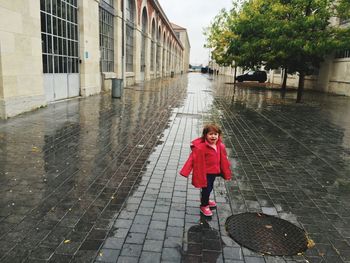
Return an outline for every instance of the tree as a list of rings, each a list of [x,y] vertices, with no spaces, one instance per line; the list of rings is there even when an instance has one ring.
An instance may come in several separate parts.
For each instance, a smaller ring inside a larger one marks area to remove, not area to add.
[[[229,25],[231,21],[231,17],[233,16],[233,11],[229,12],[224,9],[222,9],[219,13],[214,19],[209,27],[205,28],[204,33],[207,39],[207,44],[204,46],[211,49],[211,57],[214,61],[220,65],[225,65],[223,66],[231,65],[234,59],[228,51],[228,46],[230,42],[233,37],[233,32],[229,30]]]
[[[230,18],[227,23],[228,32],[231,37],[225,51],[226,58],[234,58],[237,64],[245,68],[254,68],[264,65],[266,69],[275,69],[281,67],[288,73],[299,73],[299,80],[297,102],[301,101],[304,85],[304,80],[305,76],[313,73],[327,55],[337,50],[350,46],[350,28],[336,27],[331,25],[331,18],[338,15],[344,18],[349,17],[350,9],[349,0],[338,0],[336,5],[333,0],[247,0],[238,12],[231,13],[226,16]]]

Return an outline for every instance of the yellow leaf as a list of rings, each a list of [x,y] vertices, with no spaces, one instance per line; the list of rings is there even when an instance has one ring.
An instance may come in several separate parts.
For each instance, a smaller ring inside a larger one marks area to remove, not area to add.
[[[315,245],[314,241],[311,239],[307,238],[307,247],[310,248],[314,247]]]
[[[65,245],[66,244],[71,242],[71,240],[64,240]]]
[[[40,151],[37,147],[33,146],[32,148],[32,152],[39,152]]]

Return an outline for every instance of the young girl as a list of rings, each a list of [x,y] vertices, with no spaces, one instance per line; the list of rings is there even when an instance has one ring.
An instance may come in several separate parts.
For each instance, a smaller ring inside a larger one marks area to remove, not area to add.
[[[212,212],[210,208],[216,208],[216,202],[208,199],[213,188],[214,181],[217,176],[222,176],[226,180],[231,180],[231,172],[230,165],[225,147],[221,139],[222,130],[217,125],[213,124],[208,124],[203,129],[202,137],[198,138],[191,142],[191,154],[180,172],[181,176],[188,177],[193,169],[192,180],[192,184],[197,188],[201,188],[201,201],[200,212],[206,216],[212,216]]]

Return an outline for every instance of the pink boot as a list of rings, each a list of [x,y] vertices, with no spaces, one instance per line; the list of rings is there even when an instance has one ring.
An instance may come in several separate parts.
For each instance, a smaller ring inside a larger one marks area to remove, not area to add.
[[[200,206],[200,212],[205,216],[212,216],[213,214],[209,207],[209,205],[207,206]]]
[[[212,200],[208,200],[210,201],[208,203],[210,208],[216,208],[217,206],[216,202]]]

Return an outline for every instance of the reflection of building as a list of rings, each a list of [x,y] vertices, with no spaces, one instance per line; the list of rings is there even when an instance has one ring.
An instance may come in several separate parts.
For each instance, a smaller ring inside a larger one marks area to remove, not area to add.
[[[189,71],[189,67],[190,49],[190,44],[188,36],[187,31],[186,29],[177,25],[173,23],[171,23],[172,26],[178,39],[180,40],[184,48],[183,59],[182,58],[183,66],[183,72],[187,72]]]
[[[111,89],[113,79],[124,79],[124,85],[129,85],[160,77],[165,77],[182,72],[188,56],[184,46],[180,41],[157,0],[86,0],[82,1],[72,0],[42,0],[18,2],[0,0],[0,118],[6,118],[45,105],[50,102],[77,96],[87,96]]]

